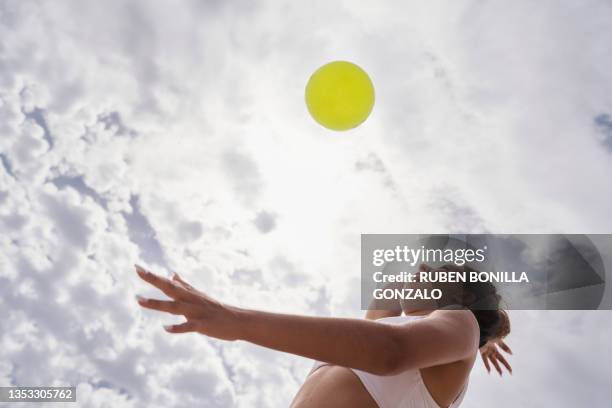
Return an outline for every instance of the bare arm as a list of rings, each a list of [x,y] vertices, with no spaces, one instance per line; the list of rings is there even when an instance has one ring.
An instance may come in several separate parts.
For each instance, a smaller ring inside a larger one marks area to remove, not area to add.
[[[395,344],[392,326],[368,320],[344,318],[317,317],[271,313],[259,311],[243,310],[244,323],[238,338],[269,348],[333,364],[357,369],[381,375],[387,374],[395,356]]]
[[[401,314],[401,309],[397,311],[393,310],[367,310],[365,315],[365,319],[372,320],[376,320],[387,317],[391,317],[400,316]]]
[[[478,350],[478,333],[470,311],[454,310],[433,312],[429,317],[403,325],[391,325],[360,319],[330,318],[289,315],[246,310],[242,312],[245,320],[239,338],[265,347],[380,375],[391,375],[409,369],[422,368],[456,361],[466,358]]]
[[[195,332],[226,340],[245,340],[265,347],[343,366],[358,369],[380,375],[390,375],[411,368],[421,368],[456,361],[467,357],[477,349],[478,335],[477,324],[469,312],[461,310],[436,311],[426,318],[404,325],[389,325],[361,319],[314,317],[281,314],[241,309],[222,304],[192,287],[177,276],[170,280],[141,269],[137,271],[141,278],[162,290],[171,300],[139,299],[140,305],[147,308],[184,316],[187,320],[182,324],[166,327],[167,332],[176,333]]]

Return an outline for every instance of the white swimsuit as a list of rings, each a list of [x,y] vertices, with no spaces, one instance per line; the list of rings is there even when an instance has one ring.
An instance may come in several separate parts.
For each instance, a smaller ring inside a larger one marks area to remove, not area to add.
[[[366,389],[380,408],[441,408],[435,401],[427,389],[422,377],[419,369],[407,370],[396,375],[388,376],[381,376],[355,369],[351,369],[361,381]],[[376,321],[387,324],[404,324],[409,321],[419,319],[425,316],[398,316],[379,319]],[[459,406],[467,390],[468,380],[461,392],[455,400],[448,408],[455,408]],[[329,364],[316,361],[309,375],[322,366]]]

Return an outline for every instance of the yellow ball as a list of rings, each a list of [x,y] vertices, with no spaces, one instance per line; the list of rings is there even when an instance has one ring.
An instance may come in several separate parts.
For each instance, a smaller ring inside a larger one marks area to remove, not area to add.
[[[307,83],[305,93],[306,104],[311,115],[318,123],[327,128],[338,131],[351,129],[359,125],[367,119],[371,112],[374,104],[374,87],[367,73],[358,66],[350,62],[342,61],[335,61],[324,65],[314,72]]]

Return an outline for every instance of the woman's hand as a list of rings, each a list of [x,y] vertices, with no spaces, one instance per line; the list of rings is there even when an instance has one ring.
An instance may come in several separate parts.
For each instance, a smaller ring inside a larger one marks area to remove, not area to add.
[[[512,355],[512,352],[508,345],[501,339],[496,340],[487,342],[484,346],[480,348],[480,351],[483,362],[488,372],[490,373],[490,364],[493,365],[501,377],[502,373],[502,370],[499,364],[500,363],[504,365],[510,374],[512,374],[512,370],[511,366],[500,352],[498,347],[507,353]]]
[[[240,309],[223,304],[194,288],[186,282],[175,273],[171,280],[152,273],[137,265],[136,270],[140,278],[159,289],[172,300],[166,300],[148,299],[137,296],[138,303],[143,307],[150,309],[184,316],[187,320],[180,324],[164,326],[165,330],[171,333],[178,333],[197,332],[209,336],[225,340],[235,340],[239,338],[239,334],[241,316]]]

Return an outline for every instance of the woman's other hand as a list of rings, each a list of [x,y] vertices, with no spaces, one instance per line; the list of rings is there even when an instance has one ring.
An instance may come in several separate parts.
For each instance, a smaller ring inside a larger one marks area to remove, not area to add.
[[[486,368],[490,374],[491,364],[493,365],[501,377],[502,371],[499,362],[507,369],[510,374],[512,374],[512,368],[505,358],[498,349],[500,349],[509,354],[513,354],[508,345],[501,339],[498,339],[487,342],[484,346],[480,348],[481,357]]]

